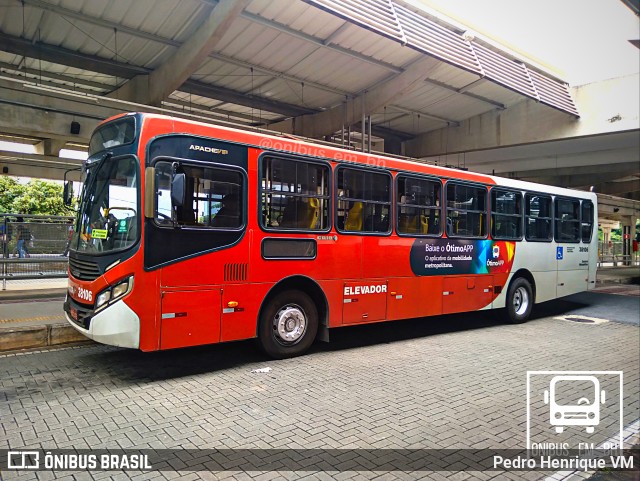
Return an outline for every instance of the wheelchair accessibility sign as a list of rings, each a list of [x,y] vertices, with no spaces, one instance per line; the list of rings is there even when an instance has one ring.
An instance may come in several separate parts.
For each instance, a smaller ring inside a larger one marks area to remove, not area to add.
[[[559,246],[558,245],[556,252],[556,259],[559,260],[563,260],[563,247]]]

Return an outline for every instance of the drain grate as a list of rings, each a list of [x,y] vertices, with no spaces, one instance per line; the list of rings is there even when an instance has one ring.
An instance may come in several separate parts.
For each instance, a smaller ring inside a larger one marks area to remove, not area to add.
[[[576,316],[566,316],[564,319],[568,321],[583,323],[595,323],[595,321],[591,319],[588,319]]]
[[[609,320],[597,318],[578,315],[569,315],[565,316],[556,317],[555,319],[585,324],[599,324],[609,322]]]

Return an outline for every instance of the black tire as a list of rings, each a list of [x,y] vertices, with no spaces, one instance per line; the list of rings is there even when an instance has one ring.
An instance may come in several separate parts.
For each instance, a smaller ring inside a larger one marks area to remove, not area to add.
[[[267,302],[260,318],[258,332],[258,341],[261,348],[269,357],[280,359],[298,356],[307,351],[315,340],[318,328],[318,312],[314,302],[307,294],[296,290],[288,290],[277,294]]]
[[[515,324],[523,323],[527,321],[532,311],[534,302],[533,290],[528,280],[522,277],[518,277],[511,282],[508,290],[504,315],[506,321]]]

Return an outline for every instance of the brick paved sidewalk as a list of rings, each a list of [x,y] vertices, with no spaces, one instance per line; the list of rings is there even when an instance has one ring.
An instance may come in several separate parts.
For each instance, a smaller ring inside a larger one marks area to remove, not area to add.
[[[0,356],[0,448],[165,448],[186,449],[209,448],[521,448],[525,446],[526,370],[623,370],[625,374],[624,424],[640,418],[639,345],[638,327],[610,322],[594,325],[539,318],[523,325],[500,325],[484,315],[450,316],[334,331],[331,345],[318,345],[310,355],[290,360],[265,362],[247,342],[147,354],[103,346],[66,349],[15,356]],[[150,473],[93,473],[94,478],[135,479],[300,479],[539,479],[546,473],[351,472],[162,472]],[[5,479],[32,479],[33,473],[20,476],[10,472]],[[270,373],[251,373],[261,367],[271,367]],[[73,479],[70,472],[56,474],[62,479]],[[42,479],[50,479],[53,473],[39,473]]]

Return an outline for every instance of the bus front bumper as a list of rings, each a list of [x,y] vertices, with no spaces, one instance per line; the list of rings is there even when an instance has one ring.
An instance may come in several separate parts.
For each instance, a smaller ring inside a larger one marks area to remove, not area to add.
[[[76,303],[67,296],[64,305],[65,318],[77,330],[85,336],[97,342],[118,347],[139,348],[140,332],[140,320],[136,313],[121,299],[117,301],[96,313]]]

